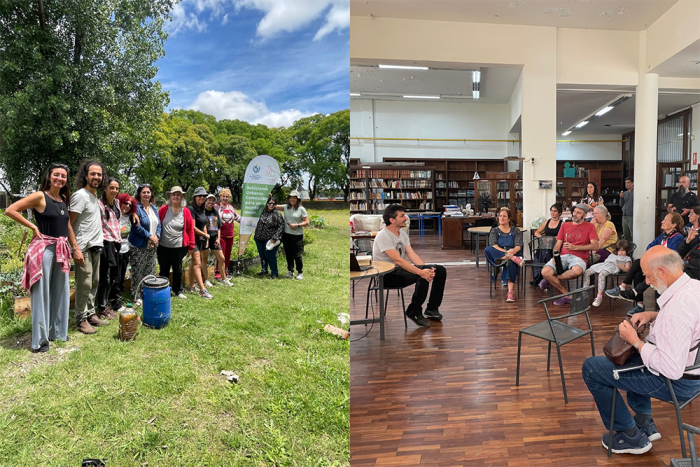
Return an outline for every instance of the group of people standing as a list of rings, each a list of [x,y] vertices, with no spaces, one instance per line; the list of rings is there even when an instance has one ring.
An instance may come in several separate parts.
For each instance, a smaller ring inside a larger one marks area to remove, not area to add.
[[[32,325],[32,350],[39,352],[48,352],[51,340],[67,341],[70,300],[69,275],[72,259],[75,265],[75,320],[78,331],[93,335],[98,327],[106,325],[126,308],[122,296],[127,268],[131,269],[131,289],[135,307],[142,306],[144,278],[155,274],[157,262],[160,276],[168,277],[172,270],[172,295],[186,300],[182,281],[182,265],[186,255],[191,255],[190,276],[198,285],[192,289],[205,299],[213,299],[209,290],[213,285],[208,275],[207,261],[210,250],[217,259],[215,280],[228,287],[234,286],[227,276],[234,239],[234,222],[241,222],[241,217],[230,203],[230,189],[221,189],[219,201],[202,187],[196,188],[190,206],[185,206],[185,191],[176,185],[166,193],[167,202],[159,208],[154,204],[155,195],[150,184],[139,185],[134,196],[121,192],[117,178],[107,177],[105,167],[98,161],[88,160],[81,165],[74,181],[79,190],[71,194],[68,168],[65,164],[52,163],[43,176],[39,190],[14,203],[5,210],[6,215],[32,231],[32,239],[27,248],[21,284],[30,293]],[[303,279],[302,267],[303,228],[310,222],[297,191],[291,191],[286,205],[280,207],[270,195],[254,236],[260,254],[263,276],[270,269],[272,279],[278,275],[276,254],[280,241],[284,240],[289,278]],[[32,210],[35,223],[21,214],[25,210]]]

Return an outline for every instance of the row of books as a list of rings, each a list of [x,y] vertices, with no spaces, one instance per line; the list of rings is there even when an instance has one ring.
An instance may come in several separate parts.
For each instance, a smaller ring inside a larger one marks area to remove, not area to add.
[[[370,187],[373,188],[423,188],[427,189],[432,188],[432,184],[430,180],[396,180],[390,181],[374,180],[374,179],[369,181]]]
[[[424,192],[420,193],[416,192],[397,192],[387,191],[385,192],[369,193],[369,199],[389,199],[393,200],[416,199],[432,199],[432,192]]]
[[[365,193],[361,192],[350,192],[349,195],[349,199],[354,200],[362,200],[367,199]]]
[[[366,182],[362,181],[358,181],[352,180],[350,182],[350,188],[353,189],[362,189],[366,188]]]

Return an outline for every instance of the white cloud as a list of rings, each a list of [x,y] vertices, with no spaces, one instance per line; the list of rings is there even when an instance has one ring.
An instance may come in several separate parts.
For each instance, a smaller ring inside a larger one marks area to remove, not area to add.
[[[254,124],[263,124],[271,128],[291,126],[296,120],[315,114],[300,111],[295,109],[290,109],[279,112],[270,112],[264,101],[256,101],[245,94],[237,91],[225,92],[210,90],[199,94],[193,104],[188,108],[213,115],[219,120],[223,119],[242,120]]]
[[[200,32],[206,31],[207,27],[206,23],[200,20],[195,14],[186,12],[181,2],[175,5],[175,6],[171,12],[172,21],[166,27],[167,31],[172,35],[175,35],[179,32],[184,30],[191,29]]]
[[[257,35],[266,38],[271,37],[281,32],[292,32],[298,30],[312,22],[330,7],[330,11],[326,17],[326,21],[317,34],[315,39],[319,39],[335,29],[341,29],[349,26],[349,0],[234,0],[236,7],[254,9],[264,12],[265,16],[258,25]]]

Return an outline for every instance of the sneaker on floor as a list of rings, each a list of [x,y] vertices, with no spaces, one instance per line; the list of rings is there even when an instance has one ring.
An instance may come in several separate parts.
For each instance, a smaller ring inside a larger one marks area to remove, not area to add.
[[[502,287],[507,287],[507,281],[502,281]]]
[[[598,307],[601,305],[603,299],[602,296],[596,296],[591,306]]]
[[[572,298],[570,297],[562,297],[558,299],[554,301],[553,300],[553,305],[558,305],[556,306],[571,304],[572,302]]]
[[[507,294],[506,302],[515,302],[515,292],[511,290]]]
[[[106,321],[112,319],[110,314],[106,311],[108,310],[104,310],[102,311],[98,311],[97,310],[96,315],[100,320],[104,320]]]
[[[513,262],[519,266],[521,266],[522,262],[523,262],[523,258],[518,256],[513,256],[511,259]]]
[[[544,291],[548,289],[550,286],[550,285],[546,279],[542,279],[539,284],[539,288]]]
[[[652,445],[644,431],[638,429],[635,436],[631,437],[622,432],[618,432],[614,433],[612,441],[612,452],[618,454],[643,454],[651,449]],[[606,433],[603,437],[602,444],[605,449],[608,449],[609,433]]]
[[[87,320],[90,325],[99,327],[100,326],[105,326],[111,323],[108,322],[110,321],[102,320],[95,314],[92,314]]]
[[[231,283],[229,278],[226,279],[221,281],[221,283],[228,287],[232,287],[233,285],[233,283]]]
[[[419,326],[424,327],[430,327],[430,324],[426,318],[420,313],[415,314],[415,315],[407,313],[406,316],[416,324]]]
[[[646,434],[650,442],[651,441],[656,441],[662,438],[658,431],[653,419],[647,419],[643,425],[637,424],[638,429]]]
[[[209,293],[207,289],[205,289],[199,292],[199,293],[201,297],[209,300],[213,299],[213,296]]]
[[[619,295],[621,290],[619,286],[616,286],[610,289],[606,290],[605,289],[605,293],[608,297],[613,298],[619,298]]]
[[[139,299],[135,301],[133,305],[134,308],[138,308],[138,307],[142,306],[142,301]]]
[[[93,327],[91,326],[87,319],[83,319],[77,326],[77,330],[82,333],[85,334],[94,334],[98,331]]]
[[[288,271],[288,273],[283,277],[286,279],[293,279],[295,276],[293,271]]]
[[[431,310],[427,309],[424,314],[425,318],[430,319],[437,320],[441,320],[443,316],[438,310]]]
[[[645,309],[644,305],[635,304],[635,306],[627,312],[628,317],[629,316],[632,316],[637,313],[643,312],[646,310]]]
[[[303,280],[303,274],[301,273],[296,276],[296,280]]]
[[[261,271],[256,274],[258,276],[263,276],[267,275],[268,272],[266,271]]]
[[[204,286],[208,288],[214,287],[213,286],[213,285],[209,280],[205,280],[204,282]]]
[[[269,277],[269,279],[274,279],[278,278],[278,275],[274,274],[271,274]]]
[[[182,299],[187,299],[187,296],[183,293],[182,292],[177,295],[177,298]]]
[[[620,290],[619,294],[619,298],[632,302],[636,302],[642,299],[638,296],[638,295],[637,291],[633,288],[628,288],[630,289]]]
[[[32,352],[35,353],[39,353],[48,352],[50,347],[50,344],[48,343],[42,345],[37,349],[32,348]]]

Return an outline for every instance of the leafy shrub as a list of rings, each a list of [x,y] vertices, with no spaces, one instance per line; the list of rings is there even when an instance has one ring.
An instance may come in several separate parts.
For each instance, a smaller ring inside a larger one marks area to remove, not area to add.
[[[316,239],[316,236],[311,231],[307,230],[305,230],[303,234],[303,245],[305,246],[314,243]]]
[[[329,224],[324,217],[316,215],[312,215],[310,219],[310,227],[320,229],[322,229],[329,226]]]

